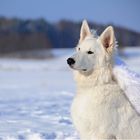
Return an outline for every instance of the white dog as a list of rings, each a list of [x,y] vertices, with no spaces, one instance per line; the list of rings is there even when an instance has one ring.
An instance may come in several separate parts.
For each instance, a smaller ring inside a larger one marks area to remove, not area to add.
[[[114,52],[116,48],[116,44],[113,27],[109,26],[105,30],[99,37],[95,36],[90,30],[88,25],[86,21],[84,20],[81,28],[80,39],[78,44],[76,48],[76,53],[71,57],[67,59],[67,62],[71,68],[75,70],[75,77],[77,84],[77,93],[72,104],[71,111],[73,122],[80,135],[80,138],[84,140],[103,139],[140,139],[140,122],[139,109],[135,106],[139,101],[140,103],[140,98],[138,99],[140,91],[140,85],[138,80],[135,75],[130,72],[123,66],[114,66]],[[135,97],[132,96],[134,91]],[[136,99],[136,91],[138,95]]]

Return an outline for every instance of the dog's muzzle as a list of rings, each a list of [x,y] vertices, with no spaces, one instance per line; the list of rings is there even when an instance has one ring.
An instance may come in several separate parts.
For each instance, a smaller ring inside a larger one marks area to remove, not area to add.
[[[73,65],[75,62],[76,61],[72,58],[68,58],[67,61],[67,62],[69,65]]]

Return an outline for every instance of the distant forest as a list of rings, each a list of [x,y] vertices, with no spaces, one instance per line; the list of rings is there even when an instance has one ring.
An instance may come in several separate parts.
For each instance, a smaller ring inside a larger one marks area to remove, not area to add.
[[[78,42],[81,23],[82,22],[76,22],[64,20],[62,20],[56,23],[51,23],[43,19],[31,20],[25,20],[13,18],[14,19],[9,19],[2,17],[0,17],[0,53],[17,52],[15,51],[32,50],[42,49],[55,48],[74,48]],[[120,47],[129,46],[140,46],[140,33],[121,27],[112,25],[114,27],[117,40]],[[98,35],[109,25],[98,24],[93,22],[89,22],[90,27],[96,30]]]

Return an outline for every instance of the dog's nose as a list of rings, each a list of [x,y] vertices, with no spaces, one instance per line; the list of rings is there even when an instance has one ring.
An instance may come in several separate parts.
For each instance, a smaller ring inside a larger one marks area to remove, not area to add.
[[[68,58],[67,61],[68,64],[71,65],[75,63],[75,60],[72,58]]]

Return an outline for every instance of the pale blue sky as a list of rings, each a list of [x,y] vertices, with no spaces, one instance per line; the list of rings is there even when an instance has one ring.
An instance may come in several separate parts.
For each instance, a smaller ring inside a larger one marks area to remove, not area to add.
[[[113,23],[116,25],[120,25],[140,32],[140,0],[0,0],[0,15],[3,16],[11,17],[30,18],[34,18],[32,19],[40,18],[42,17],[51,22],[53,22],[57,21],[61,19],[67,19],[77,21],[81,21],[79,20],[85,19],[99,23],[103,23],[107,24],[109,23]]]

